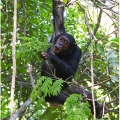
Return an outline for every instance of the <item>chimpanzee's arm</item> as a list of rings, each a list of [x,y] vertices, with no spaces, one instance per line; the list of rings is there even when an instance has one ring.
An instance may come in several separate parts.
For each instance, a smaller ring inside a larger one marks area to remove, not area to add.
[[[43,52],[45,53],[41,53],[41,58],[48,60],[50,60],[50,61],[56,69],[57,70],[58,70],[66,76],[70,77],[70,76],[74,75],[75,72],[74,71],[72,67],[72,65],[70,65],[67,63],[61,60],[61,59],[54,55],[49,53]],[[75,67],[75,64],[74,65]]]
[[[64,3],[60,1],[52,0],[53,2],[53,21],[54,33],[52,37],[52,42],[54,45],[54,38],[64,32],[65,32],[64,21],[64,15],[63,17],[64,11]]]
[[[75,59],[72,64],[71,62],[67,63],[69,62],[65,62],[60,59],[56,56],[50,55],[51,56],[50,59],[51,63],[52,63],[58,72],[58,69],[61,73],[62,74],[64,75],[62,76],[68,76],[66,77],[74,76],[74,75],[76,71],[74,68],[76,68],[77,65]],[[74,66],[73,67],[73,65],[74,65]]]
[[[61,74],[65,74],[63,75],[67,77],[74,76],[75,73],[78,67],[79,62],[81,55],[80,49],[78,48],[76,48],[76,50],[73,54],[68,61],[65,62],[58,57],[47,52],[41,53],[41,58],[50,60],[53,65],[56,69],[58,71],[59,70]]]

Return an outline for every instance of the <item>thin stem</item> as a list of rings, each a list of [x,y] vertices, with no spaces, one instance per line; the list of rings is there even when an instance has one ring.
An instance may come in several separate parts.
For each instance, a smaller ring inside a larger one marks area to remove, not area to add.
[[[14,97],[15,83],[16,69],[16,45],[15,47],[16,39],[16,32],[17,18],[17,0],[14,0],[14,21],[13,30],[13,34],[12,49],[12,55],[13,65],[13,69],[12,73],[13,71],[12,76],[11,91],[11,97],[10,101],[11,99],[10,104],[11,108],[10,106],[11,110],[11,120],[15,120],[14,119],[12,116],[14,112]]]

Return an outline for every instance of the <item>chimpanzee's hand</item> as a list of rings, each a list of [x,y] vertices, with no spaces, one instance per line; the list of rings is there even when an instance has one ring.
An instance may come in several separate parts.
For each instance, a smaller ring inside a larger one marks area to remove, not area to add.
[[[40,57],[44,59],[48,59],[48,54],[46,52],[42,52],[40,56]]]

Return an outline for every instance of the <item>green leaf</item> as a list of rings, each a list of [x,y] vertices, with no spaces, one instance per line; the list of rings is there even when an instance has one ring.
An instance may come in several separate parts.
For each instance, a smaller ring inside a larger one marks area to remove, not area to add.
[[[119,38],[112,38],[114,39],[110,40],[110,42],[114,43],[118,45],[119,45]]]
[[[104,56],[105,55],[104,48],[102,44],[97,44],[97,48],[98,52],[102,54]]]
[[[60,92],[63,86],[63,80],[56,80],[51,87],[50,91],[51,89],[51,92],[52,95],[57,95],[58,93],[59,92]]]
[[[119,76],[111,75],[110,76],[111,80],[119,82]]]
[[[42,87],[41,86],[43,82],[46,78],[47,77],[42,76],[38,81],[36,85],[32,91],[31,96],[30,94],[30,98],[32,98],[33,103],[37,98],[39,96],[42,94]]]
[[[71,97],[68,97],[65,103],[65,110],[67,114],[67,120],[75,120],[80,119],[78,120],[83,120],[87,119],[87,117],[90,113],[89,105],[88,102],[84,103],[80,102],[82,101],[82,96],[81,95],[73,94],[71,95],[69,96]]]
[[[68,0],[63,0],[64,3],[67,3]]]

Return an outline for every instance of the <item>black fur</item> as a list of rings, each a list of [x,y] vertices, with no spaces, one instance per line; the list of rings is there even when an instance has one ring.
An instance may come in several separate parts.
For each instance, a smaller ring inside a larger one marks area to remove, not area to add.
[[[68,49],[66,51],[60,52],[61,53],[55,55],[51,54],[51,52],[53,48],[53,47],[50,48],[46,51],[48,55],[49,66],[44,59],[42,66],[42,70],[41,75],[44,76],[52,77],[54,76],[53,74],[55,70],[55,76],[59,77],[57,78],[62,78],[63,80],[71,82],[73,77],[75,74],[77,70],[81,56],[81,50],[77,45],[74,47],[75,42],[74,38],[69,34],[63,33],[61,35],[65,35],[69,40],[70,41],[70,45]],[[59,36],[57,38],[60,36],[59,34]],[[73,48],[72,46],[73,44]]]

